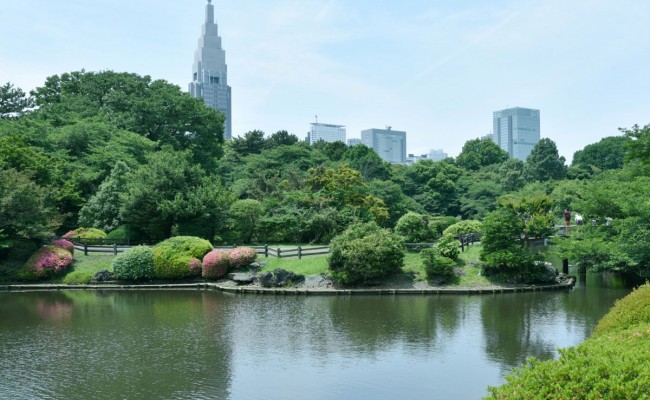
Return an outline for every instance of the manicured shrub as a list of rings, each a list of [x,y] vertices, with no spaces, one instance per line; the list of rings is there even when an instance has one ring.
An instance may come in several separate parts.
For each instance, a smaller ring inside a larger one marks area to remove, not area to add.
[[[444,282],[455,278],[455,272],[456,262],[448,257],[442,256],[436,248],[430,248],[428,249],[424,249],[420,254],[427,275],[427,279],[431,280],[438,279],[442,279]]]
[[[112,263],[113,275],[115,279],[135,281],[151,279],[155,277],[154,270],[154,261],[152,249],[144,246],[139,246],[130,249],[116,257]]]
[[[433,233],[429,228],[428,222],[428,217],[414,212],[408,212],[397,221],[395,228],[395,233],[403,238],[408,243],[430,243],[433,239]]]
[[[200,238],[187,236],[178,236],[166,240],[153,247],[154,269],[155,277],[159,279],[180,279],[194,276],[194,272],[190,268],[189,263],[190,259],[195,258],[201,259],[214,248],[209,241]]]
[[[110,231],[107,235],[107,239],[124,239],[124,240],[128,239],[134,242],[141,242],[145,237],[143,233],[137,229],[132,227],[129,225],[122,225],[114,230]]]
[[[73,260],[72,254],[64,248],[56,246],[43,246],[32,255],[27,261],[25,265],[24,270],[19,276],[23,279],[36,280],[64,274],[67,272]]]
[[[203,260],[202,277],[210,279],[216,279],[221,278],[226,275],[231,264],[230,252],[226,250],[212,250],[204,256]]]
[[[647,284],[640,287],[624,298],[617,301],[612,310],[600,320],[593,333],[594,336],[604,335],[641,324],[650,325],[650,285]]]
[[[330,248],[331,253],[328,259],[329,267],[333,274],[334,279],[345,284],[356,284],[384,278],[401,270],[404,259],[403,243],[400,237],[385,229],[380,228],[375,222],[354,225],[332,240]]]
[[[257,252],[255,249],[248,247],[240,247],[234,249],[230,251],[230,255],[232,266],[232,268],[238,269],[243,268],[248,266],[256,260],[257,256]]]
[[[557,360],[541,361],[531,358],[525,366],[506,377],[506,384],[499,387],[490,387],[488,399],[644,399],[650,398],[650,288],[647,284],[618,302],[615,306],[599,323],[592,337],[576,347],[560,350],[561,357]]]
[[[99,229],[93,228],[78,228],[68,232],[61,237],[64,239],[103,239],[107,237],[107,234],[103,231]]]
[[[89,271],[73,271],[66,275],[63,279],[63,283],[69,285],[87,285],[92,280],[93,273]]]
[[[438,252],[441,256],[446,257],[452,260],[457,260],[460,253],[460,243],[454,236],[450,235],[443,235],[436,243],[436,248]]]
[[[53,241],[50,245],[54,246],[61,247],[67,250],[72,254],[74,255],[74,245],[70,241],[63,239],[58,239],[60,240]]]
[[[456,236],[461,234],[478,233],[482,233],[483,226],[481,222],[477,220],[464,220],[456,223],[448,227],[443,231],[443,235],[447,235]]]

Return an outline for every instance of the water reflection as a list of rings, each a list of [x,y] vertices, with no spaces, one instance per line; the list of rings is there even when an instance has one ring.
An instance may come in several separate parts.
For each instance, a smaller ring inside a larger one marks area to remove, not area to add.
[[[310,297],[237,295],[198,291],[0,293],[0,392],[14,399],[49,398],[82,399],[144,398],[189,399],[286,399],[429,398],[435,392],[438,398],[481,398],[488,385],[499,385],[505,374],[531,356],[546,359],[556,356],[556,348],[574,345],[585,339],[605,312],[630,290],[616,277],[587,275],[574,291],[480,296]]]

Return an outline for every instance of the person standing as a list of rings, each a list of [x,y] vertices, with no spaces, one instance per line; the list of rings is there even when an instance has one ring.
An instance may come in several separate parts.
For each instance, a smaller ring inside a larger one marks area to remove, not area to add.
[[[571,212],[567,209],[565,209],[563,213],[564,217],[565,225],[565,231],[568,235],[569,231],[571,222]]]

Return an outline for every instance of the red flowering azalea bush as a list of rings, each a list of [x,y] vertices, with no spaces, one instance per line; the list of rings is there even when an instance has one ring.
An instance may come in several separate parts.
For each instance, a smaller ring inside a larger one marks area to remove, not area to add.
[[[202,261],[196,258],[192,258],[188,261],[188,265],[191,272],[196,276],[201,276],[202,272]]]
[[[230,253],[230,256],[233,268],[238,269],[243,268],[248,266],[256,260],[257,256],[257,252],[254,248],[247,247],[234,248]]]
[[[50,243],[51,246],[54,246],[61,247],[67,250],[72,254],[74,254],[74,244],[69,241],[64,239],[60,239]]]
[[[231,259],[230,252],[226,250],[212,250],[203,257],[203,264],[202,275],[204,278],[217,279],[226,275],[231,264]]]
[[[62,247],[50,245],[42,247],[33,254],[26,262],[23,273],[19,275],[21,278],[31,280],[43,279],[48,277],[65,274],[68,270],[73,260],[73,256],[69,251]]]

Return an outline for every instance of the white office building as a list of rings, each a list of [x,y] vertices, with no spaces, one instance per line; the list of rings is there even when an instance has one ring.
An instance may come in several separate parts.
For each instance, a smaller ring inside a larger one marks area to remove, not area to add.
[[[363,144],[371,148],[385,161],[393,163],[406,163],[406,132],[392,130],[391,126],[384,129],[373,129],[363,130],[361,133],[361,139]]]
[[[517,107],[493,112],[493,131],[492,140],[502,149],[507,151],[510,157],[525,161],[526,159],[540,139],[540,110]]]
[[[319,141],[329,142],[333,142],[340,141],[346,144],[346,130],[345,126],[341,125],[328,124],[320,123],[311,123],[311,127],[308,136],[308,141],[310,145],[312,145]]]

